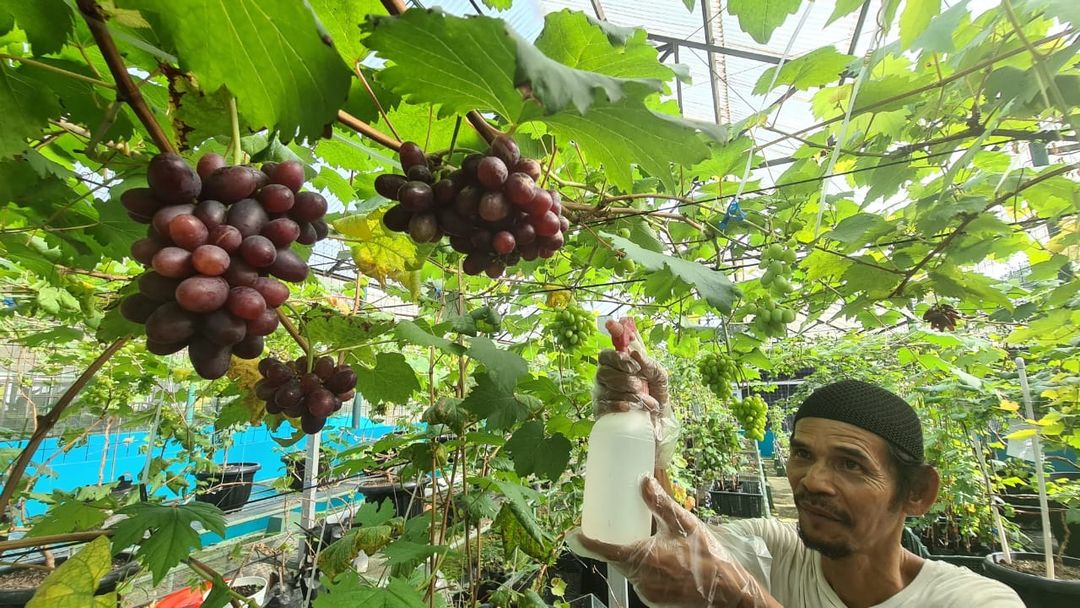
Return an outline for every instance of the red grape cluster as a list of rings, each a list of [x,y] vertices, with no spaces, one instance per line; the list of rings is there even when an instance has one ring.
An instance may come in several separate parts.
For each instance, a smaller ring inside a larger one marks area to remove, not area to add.
[[[323,219],[328,202],[316,192],[300,192],[304,179],[303,165],[295,161],[264,164],[261,170],[246,166],[227,166],[223,156],[208,153],[199,160],[195,171],[177,154],[159,154],[148,164],[148,187],[129,189],[120,198],[131,219],[149,225],[147,237],[132,244],[131,256],[150,270],[138,278],[139,293],[127,297],[120,306],[125,318],[145,325],[148,351],[161,355],[176,353],[187,346],[190,360],[199,376],[212,380],[226,374],[232,355],[250,360],[261,356],[265,337],[278,327],[277,308],[289,297],[289,288],[279,280],[301,283],[308,275],[307,265],[290,247],[293,241],[310,245],[326,236],[329,228]]]
[[[259,362],[258,369],[263,379],[257,382],[254,388],[256,396],[265,401],[267,413],[300,418],[302,430],[309,435],[317,433],[324,427],[326,418],[342,408],[343,403],[354,397],[357,375],[348,365],[336,365],[331,357],[325,356],[315,359],[309,370],[307,357],[303,356],[293,361],[286,363],[274,358],[266,358]]]
[[[465,157],[459,170],[443,171],[427,159],[418,144],[403,142],[399,152],[404,175],[382,174],[375,181],[375,190],[383,196],[399,202],[386,212],[382,220],[389,230],[408,233],[416,243],[437,242],[446,234],[453,250],[465,254],[463,267],[466,274],[477,275],[484,271],[491,279],[501,276],[507,266],[512,266],[522,259],[550,258],[564,243],[564,233],[569,227],[569,221],[561,215],[562,207],[558,191],[539,188],[536,183],[542,172],[538,160],[521,157],[517,143],[502,134],[494,140],[488,155],[476,154]]]

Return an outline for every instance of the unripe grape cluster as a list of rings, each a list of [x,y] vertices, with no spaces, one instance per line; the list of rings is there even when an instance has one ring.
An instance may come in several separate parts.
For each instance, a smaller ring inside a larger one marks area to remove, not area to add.
[[[257,397],[265,401],[267,414],[280,414],[300,419],[302,430],[308,434],[318,433],[324,427],[326,419],[354,397],[357,375],[348,365],[336,365],[331,357],[325,356],[314,359],[309,367],[308,356],[303,356],[287,363],[274,358],[265,358],[259,362],[258,369],[263,378],[255,384],[254,390]]]
[[[784,297],[794,289],[790,281],[793,265],[796,259],[795,246],[795,241],[790,241],[785,244],[775,243],[770,244],[762,253],[759,266],[764,272],[760,279],[762,286],[771,289],[772,293],[779,297]]]
[[[570,305],[565,308],[556,311],[547,326],[547,331],[558,345],[569,350],[572,350],[583,344],[596,333],[596,321],[592,313],[576,305]]]
[[[265,163],[261,169],[238,165],[229,167],[219,154],[205,154],[193,170],[181,156],[169,153],[156,155],[149,163],[146,188],[128,189],[120,198],[131,219],[149,225],[147,237],[133,243],[130,255],[149,270],[137,278],[139,291],[121,302],[121,313],[129,320],[145,325],[147,350],[163,356],[185,349],[198,375],[213,380],[226,374],[232,355],[246,359],[257,359],[263,351],[264,338],[278,327],[277,309],[289,296],[289,288],[280,281],[301,282],[308,276],[308,265],[291,247],[293,242],[309,245],[327,236],[328,227],[323,219],[328,203],[319,193],[301,191],[305,170],[299,162]]]
[[[439,242],[446,234],[452,249],[466,255],[462,268],[469,275],[484,273],[495,279],[522,259],[550,258],[563,246],[569,221],[561,215],[562,205],[558,191],[537,187],[542,165],[536,160],[521,157],[517,144],[508,136],[500,135],[493,140],[489,153],[468,155],[457,170],[443,169],[426,157],[420,147],[412,142],[404,142],[399,151],[403,174],[383,174],[375,180],[375,189],[380,195],[399,202],[383,215],[383,223],[390,231],[407,232],[416,243]]]
[[[754,318],[752,326],[758,333],[768,337],[779,337],[786,334],[786,325],[794,321],[795,315],[794,310],[780,305],[773,301],[771,297],[766,295],[757,299],[754,309]]]
[[[764,441],[768,407],[760,395],[755,394],[734,402],[732,406],[732,413],[745,431],[747,436],[757,441]]]
[[[708,353],[699,360],[698,369],[703,381],[719,399],[726,400],[732,396],[732,384],[737,381],[738,367],[736,362],[726,355],[721,353]]]

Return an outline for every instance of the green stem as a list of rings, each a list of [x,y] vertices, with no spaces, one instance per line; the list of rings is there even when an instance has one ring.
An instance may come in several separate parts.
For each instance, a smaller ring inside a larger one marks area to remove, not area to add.
[[[6,54],[0,54],[0,59],[5,59],[19,62],[34,67],[62,75],[66,77],[109,89],[116,89],[116,85],[102,80],[73,72],[45,63],[24,57]]]
[[[243,153],[241,148],[239,122],[236,101],[235,97],[230,97],[229,104],[230,117],[232,130],[232,139],[231,143],[233,160],[233,165],[241,165],[243,161]]]

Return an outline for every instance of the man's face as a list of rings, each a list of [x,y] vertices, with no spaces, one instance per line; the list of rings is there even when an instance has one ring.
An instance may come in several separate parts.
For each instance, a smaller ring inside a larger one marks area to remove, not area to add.
[[[851,554],[872,551],[877,547],[895,543],[897,532],[904,522],[905,512],[894,503],[896,486],[885,440],[870,432],[847,423],[821,418],[804,418],[797,421],[792,438],[787,470],[799,515],[799,533],[805,544],[831,558],[841,558]]]

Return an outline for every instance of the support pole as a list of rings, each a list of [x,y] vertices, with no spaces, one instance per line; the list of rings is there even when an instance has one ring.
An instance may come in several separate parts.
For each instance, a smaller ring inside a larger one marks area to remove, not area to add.
[[[306,529],[310,529],[315,525],[316,513],[316,500],[318,473],[320,454],[321,434],[317,433],[308,436],[307,440],[301,508],[301,526]]]
[[[627,579],[615,568],[610,564],[608,564],[608,581],[609,595],[608,608],[629,608],[629,585]]]
[[[707,60],[709,71],[709,76],[714,114],[716,124],[724,124],[720,102],[721,94],[719,78],[717,71],[716,53],[710,48],[707,52]],[[710,46],[714,45],[714,41],[711,27],[713,18],[712,11],[712,0],[701,0],[701,5],[704,33],[706,44]]]
[[[1055,568],[1046,487],[1044,468],[1044,460],[1042,452],[1040,436],[1036,428],[1036,433],[1031,437],[1032,443],[1037,483],[1046,571],[1046,577],[1051,580],[1055,580]],[[1026,417],[1031,420],[1035,419],[1024,359],[1018,356],[1015,360],[1020,382]]]

